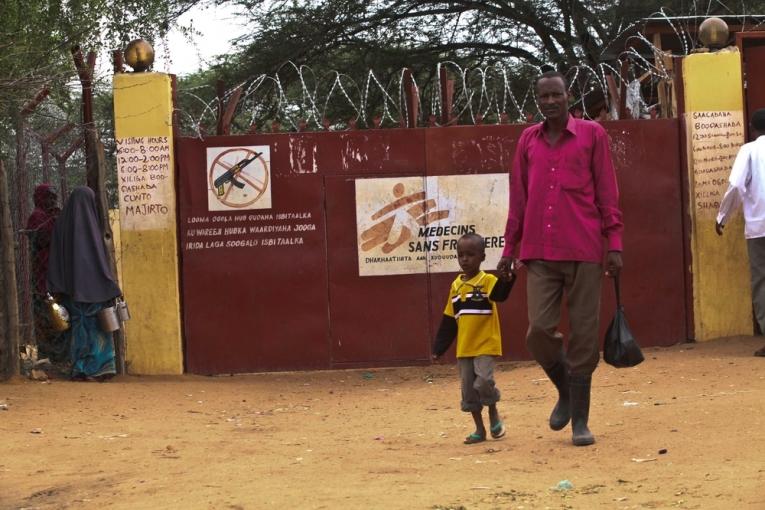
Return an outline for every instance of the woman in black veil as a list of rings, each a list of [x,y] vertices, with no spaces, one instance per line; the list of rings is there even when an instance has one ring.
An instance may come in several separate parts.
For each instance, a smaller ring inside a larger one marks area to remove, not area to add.
[[[105,307],[110,306],[121,293],[108,261],[96,207],[94,191],[87,187],[77,187],[71,193],[55,225],[51,240],[47,281],[48,291],[59,298],[70,314],[71,329],[70,359],[72,363],[71,377],[75,379],[102,380],[108,379],[116,373],[114,344],[111,332],[104,332],[99,327],[98,312]]]

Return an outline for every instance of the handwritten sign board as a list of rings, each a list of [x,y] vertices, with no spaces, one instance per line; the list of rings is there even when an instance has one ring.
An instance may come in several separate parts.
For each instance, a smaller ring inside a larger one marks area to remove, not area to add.
[[[697,216],[708,218],[716,216],[719,206],[728,184],[728,177],[738,151],[744,140],[744,120],[742,111],[695,111],[688,114],[690,141],[689,145],[693,184],[693,207]]]
[[[175,208],[173,196],[173,172],[170,142],[168,136],[151,137],[144,136],[117,139],[117,165],[121,226],[122,230],[147,230],[171,227],[175,221]]]

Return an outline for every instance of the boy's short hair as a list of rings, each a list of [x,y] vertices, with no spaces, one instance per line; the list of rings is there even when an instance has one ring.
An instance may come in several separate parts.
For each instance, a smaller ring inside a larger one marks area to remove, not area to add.
[[[536,77],[533,84],[535,93],[536,93],[538,82],[543,79],[554,78],[560,78],[562,81],[567,92],[569,88],[569,84],[567,79],[563,73],[553,70],[549,70],[551,71],[546,71]]]
[[[472,240],[477,241],[480,246],[481,246],[482,250],[485,250],[485,242],[484,238],[480,235],[476,233],[469,233],[462,235],[458,240],[458,242],[464,240]]]
[[[765,134],[765,107],[757,110],[752,114],[751,121],[751,126],[755,129],[762,134]]]

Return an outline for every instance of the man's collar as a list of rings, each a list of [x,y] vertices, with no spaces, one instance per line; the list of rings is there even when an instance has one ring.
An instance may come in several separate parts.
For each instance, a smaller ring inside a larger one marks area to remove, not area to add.
[[[564,130],[569,132],[576,137],[577,133],[577,124],[575,118],[569,113],[566,125],[564,128]],[[547,129],[547,119],[541,123],[540,134],[543,134]]]
[[[569,114],[568,117],[566,128],[572,135],[576,136],[577,134],[577,123],[573,115]]]

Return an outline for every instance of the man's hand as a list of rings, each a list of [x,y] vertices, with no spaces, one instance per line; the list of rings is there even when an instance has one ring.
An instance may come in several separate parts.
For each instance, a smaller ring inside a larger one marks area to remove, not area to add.
[[[715,230],[718,236],[722,236],[723,234],[724,225],[723,225],[718,222],[716,222],[715,225]]]
[[[514,274],[514,264],[512,261],[508,264],[503,264],[499,263],[497,267],[497,273],[500,280],[506,281],[510,281]]]
[[[621,252],[617,251],[609,251],[607,256],[606,267],[606,275],[613,278],[618,276],[623,266]]]
[[[500,275],[509,273],[513,264],[513,257],[504,257],[504,256],[499,259],[497,266],[497,270]]]
[[[523,264],[519,259],[512,257],[501,257],[497,265],[497,270],[500,275],[506,274],[508,276],[523,266]]]

